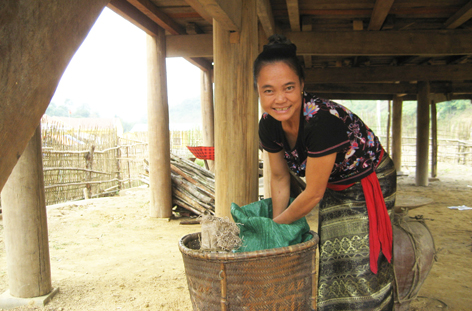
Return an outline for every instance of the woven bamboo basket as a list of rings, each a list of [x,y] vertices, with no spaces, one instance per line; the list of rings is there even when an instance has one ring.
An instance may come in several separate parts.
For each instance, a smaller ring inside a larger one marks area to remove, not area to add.
[[[311,240],[296,245],[268,250],[238,253],[200,252],[200,233],[189,234],[181,238],[179,245],[183,258],[193,310],[203,310],[207,311],[218,310],[226,311],[243,310],[316,310],[317,277],[316,270],[316,248],[319,238],[315,232],[309,231],[314,236]]]

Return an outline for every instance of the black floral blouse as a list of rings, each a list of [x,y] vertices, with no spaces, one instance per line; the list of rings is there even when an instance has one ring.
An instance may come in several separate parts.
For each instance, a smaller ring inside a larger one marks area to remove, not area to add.
[[[300,127],[295,147],[291,150],[284,134],[281,123],[266,113],[263,114],[259,123],[259,134],[261,147],[266,151],[274,153],[284,150],[284,156],[290,169],[300,176],[305,176],[306,163],[307,157],[320,157],[337,152],[335,163],[328,181],[333,184],[348,184],[356,182],[373,172],[378,162],[382,148],[379,140],[375,135],[360,118],[345,107],[332,101],[319,98],[311,94],[305,93],[300,118]]]

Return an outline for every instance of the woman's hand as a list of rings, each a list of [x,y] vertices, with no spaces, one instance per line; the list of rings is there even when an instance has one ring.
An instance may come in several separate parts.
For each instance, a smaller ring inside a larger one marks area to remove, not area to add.
[[[290,206],[281,213],[276,215],[275,211],[273,220],[277,223],[284,224],[289,224],[307,215],[319,202],[323,197],[336,157],[336,153],[334,153],[329,155],[317,158],[307,157],[306,174],[306,189],[294,200]],[[288,194],[290,191],[290,184],[288,181]],[[288,168],[286,164],[287,170],[288,175]],[[274,191],[271,195],[274,196]]]

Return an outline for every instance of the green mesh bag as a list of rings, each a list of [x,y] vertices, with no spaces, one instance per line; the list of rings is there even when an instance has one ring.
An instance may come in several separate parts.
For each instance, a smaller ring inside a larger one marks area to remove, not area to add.
[[[284,247],[301,243],[309,240],[313,237],[309,233],[310,229],[305,217],[302,218],[290,224],[277,224],[272,219],[272,201],[271,198],[254,202],[241,207],[234,203],[231,206],[231,213],[234,220],[240,229],[240,236],[242,239],[242,246],[234,252],[248,252],[257,250],[261,250]],[[293,199],[288,203],[291,204]]]

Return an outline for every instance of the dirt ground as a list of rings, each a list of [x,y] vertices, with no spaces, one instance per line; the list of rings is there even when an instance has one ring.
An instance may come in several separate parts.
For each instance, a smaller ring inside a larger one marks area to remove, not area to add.
[[[192,310],[182,258],[178,246],[178,241],[184,235],[200,231],[200,225],[180,225],[180,220],[162,220],[148,217],[149,195],[147,188],[135,188],[122,191],[121,196],[48,206],[48,218],[50,253],[53,287],[59,288],[59,292],[48,305],[42,308],[30,306],[18,308],[14,310],[102,310]],[[413,303],[411,310],[472,310],[472,210],[461,211],[448,209],[448,206],[472,205],[472,167],[439,164],[439,181],[431,181],[428,187],[414,187],[414,176],[398,177],[398,194],[420,196],[433,199],[433,203],[409,211],[409,215],[423,215],[434,236],[438,258],[420,292],[418,300]],[[8,278],[6,274],[6,260],[3,239],[3,227],[0,220],[0,294],[8,290]],[[309,215],[308,219],[312,228],[316,228],[317,215]]]

